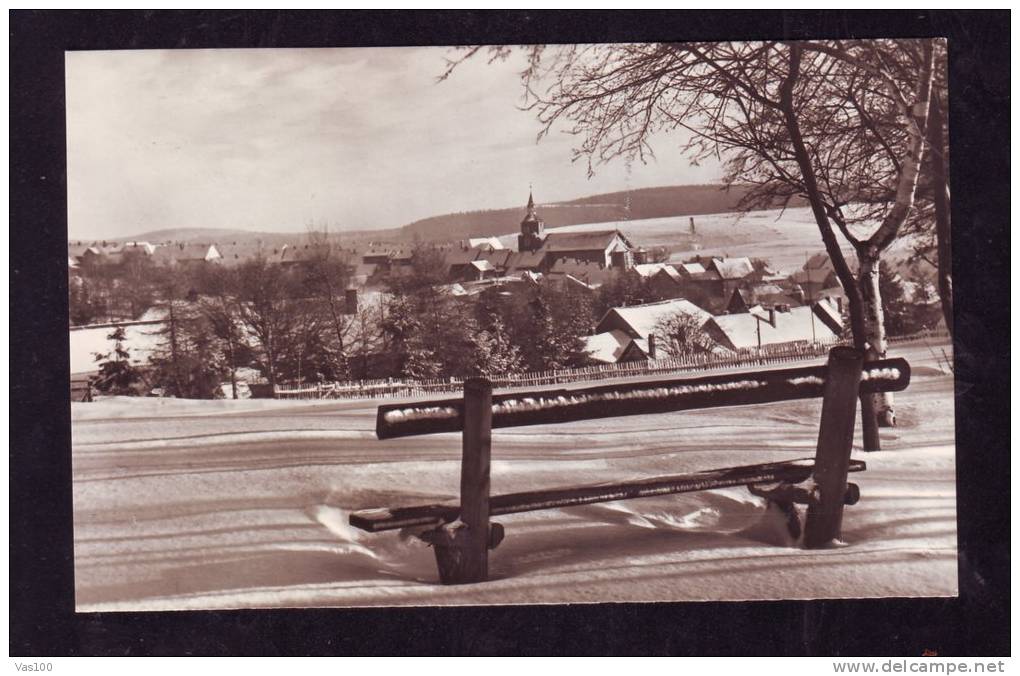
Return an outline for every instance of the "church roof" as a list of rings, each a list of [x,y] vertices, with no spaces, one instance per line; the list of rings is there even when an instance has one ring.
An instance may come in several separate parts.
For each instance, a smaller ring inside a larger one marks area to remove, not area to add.
[[[620,237],[629,245],[625,237],[617,230],[607,230],[603,231],[573,232],[554,232],[547,235],[541,250],[547,252],[589,250],[596,250],[605,251],[616,237]]]
[[[527,251],[519,252],[515,252],[506,260],[507,274],[513,276],[525,271],[540,268],[546,255],[543,250],[532,252]]]

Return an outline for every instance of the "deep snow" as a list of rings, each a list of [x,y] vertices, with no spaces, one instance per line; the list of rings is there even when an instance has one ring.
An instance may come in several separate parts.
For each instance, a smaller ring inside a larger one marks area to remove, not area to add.
[[[78,611],[249,607],[775,599],[955,595],[957,591],[952,376],[939,373],[933,350],[917,344],[892,350],[890,356],[905,356],[915,369],[911,387],[897,395],[898,428],[883,431],[883,452],[853,455],[867,462],[869,471],[851,476],[862,490],[862,502],[845,510],[843,548],[808,552],[781,541],[778,518],[765,513],[764,501],[739,488],[501,516],[507,539],[490,555],[490,583],[453,587],[439,586],[432,553],[424,543],[395,532],[368,534],[346,525],[350,510],[448,500],[457,494],[460,446],[458,434],[378,441],[373,435],[375,406],[395,400],[336,402],[254,401],[200,402],[118,398],[72,406],[76,594]],[[618,480],[812,456],[821,402],[803,401],[493,431],[492,493]]]

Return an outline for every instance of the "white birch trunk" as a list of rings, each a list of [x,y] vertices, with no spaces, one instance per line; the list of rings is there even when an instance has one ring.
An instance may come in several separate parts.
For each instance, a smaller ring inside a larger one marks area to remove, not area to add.
[[[865,318],[867,346],[867,360],[871,361],[885,358],[887,354],[887,342],[879,281],[879,251],[863,249],[858,252],[859,266],[858,284],[861,294]],[[888,427],[895,426],[894,398],[892,393],[878,393],[871,395],[877,420],[879,427]]]

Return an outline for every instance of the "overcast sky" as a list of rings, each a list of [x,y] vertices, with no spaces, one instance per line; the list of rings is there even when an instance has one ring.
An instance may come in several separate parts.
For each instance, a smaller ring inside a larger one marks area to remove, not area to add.
[[[519,59],[488,66],[484,58],[464,64],[447,82],[435,83],[452,51],[442,48],[376,48],[368,49],[71,52],[67,54],[69,237],[76,238],[121,237],[161,228],[218,227],[302,233],[311,222],[340,230],[397,227],[423,217],[449,212],[525,205],[529,182],[539,203],[569,199],[595,193],[663,185],[715,182],[722,176],[717,165],[692,166],[676,152],[677,139],[663,135],[652,143],[659,160],[647,165],[616,163],[601,167],[590,180],[583,162],[571,163],[572,136],[557,132],[535,144],[539,126],[532,113],[520,111]]]

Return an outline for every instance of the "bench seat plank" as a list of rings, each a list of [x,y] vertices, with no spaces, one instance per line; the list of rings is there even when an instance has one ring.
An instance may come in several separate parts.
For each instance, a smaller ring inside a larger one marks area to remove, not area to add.
[[[778,482],[797,483],[807,480],[813,472],[815,460],[809,458],[797,460],[720,469],[624,482],[546,489],[494,496],[490,497],[490,515],[495,516],[530,511],[704,490],[752,484]],[[376,532],[418,526],[426,526],[453,521],[458,517],[459,505],[454,502],[390,509],[366,509],[353,512],[348,520],[352,526],[371,532]],[[866,469],[865,463],[858,460],[850,460],[849,472],[860,472]]]

